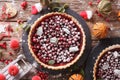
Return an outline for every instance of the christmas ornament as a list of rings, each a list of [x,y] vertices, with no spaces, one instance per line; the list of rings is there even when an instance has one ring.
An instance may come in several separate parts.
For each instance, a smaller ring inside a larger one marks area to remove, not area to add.
[[[83,76],[80,74],[74,74],[70,76],[69,79],[70,80],[84,80]]]
[[[0,80],[6,80],[6,77],[2,74],[0,74]]]
[[[23,1],[21,4],[22,9],[25,10],[26,9],[28,4],[27,1]]]
[[[98,5],[98,7],[97,5],[99,13],[105,16],[111,15],[110,14],[112,11],[112,6],[110,0],[101,0]]]
[[[19,41],[16,39],[11,39],[10,44],[10,48],[12,48],[14,50],[18,49],[20,46]]]
[[[0,16],[4,19],[8,18],[8,19],[13,17],[16,16],[17,12],[17,11],[13,6],[11,3],[5,3],[2,7],[2,16]]]
[[[41,3],[37,3],[33,6],[32,7],[31,13],[34,15],[41,11],[42,10],[42,6]]]
[[[94,38],[101,39],[106,37],[108,32],[108,28],[106,24],[105,23],[101,23],[99,22],[95,24],[94,25],[92,29],[92,34]]]
[[[92,18],[93,14],[93,12],[89,10],[85,11],[82,11],[80,12],[80,16],[86,20],[88,20]]]
[[[19,70],[17,66],[13,65],[9,67],[8,71],[11,76],[16,76],[19,72]]]
[[[35,75],[37,76],[33,76],[32,79],[33,80],[42,80],[39,76]]]

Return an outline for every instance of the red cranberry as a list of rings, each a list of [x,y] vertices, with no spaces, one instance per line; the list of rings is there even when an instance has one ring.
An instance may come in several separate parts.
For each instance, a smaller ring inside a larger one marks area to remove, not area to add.
[[[103,17],[100,13],[96,14],[100,17]]]
[[[48,45],[51,47],[53,47],[53,44],[51,43]]]
[[[72,42],[72,41],[68,41],[68,42],[71,46]]]
[[[34,44],[34,49],[37,48],[36,44],[35,46]]]
[[[43,61],[41,62],[46,63],[46,60],[44,59],[41,60]]]
[[[38,36],[39,35],[35,34],[34,37],[37,38]]]
[[[59,48],[56,47],[53,49],[57,50]]]
[[[55,33],[51,33],[51,35],[53,38],[56,34]]]
[[[69,47],[71,45],[66,44],[65,47]]]
[[[36,74],[40,76],[42,80],[48,80],[48,74],[43,72],[39,72]]]
[[[36,54],[39,56],[41,56],[41,53]]]
[[[57,27],[56,30],[59,31],[60,29],[61,28]]]
[[[9,52],[9,55],[12,56],[14,54],[11,52]]]
[[[63,45],[66,45],[66,42],[63,42]]]
[[[59,40],[63,41],[65,39],[62,37],[60,37]]]
[[[32,50],[34,47],[35,46],[31,46]]]
[[[47,39],[46,42],[47,43],[51,40]]]
[[[36,48],[39,49],[40,47],[40,45],[37,45]]]
[[[45,48],[43,47],[41,47],[41,50],[45,50]]]
[[[7,60],[4,62],[7,64],[9,64],[9,61]]]
[[[58,45],[61,45],[61,42],[58,42]]]
[[[74,41],[77,41],[77,38],[74,38]]]
[[[40,56],[37,56],[41,61],[42,57]]]
[[[55,51],[55,48],[52,48],[52,51]]]
[[[45,32],[43,33],[46,35],[49,33]]]
[[[33,52],[37,52],[37,50],[35,49],[33,49]]]
[[[32,42],[33,40],[33,42],[37,42],[37,39],[33,38]]]
[[[88,4],[91,6],[94,4],[90,1]]]
[[[98,12],[99,11],[95,10],[95,13],[98,14]]]

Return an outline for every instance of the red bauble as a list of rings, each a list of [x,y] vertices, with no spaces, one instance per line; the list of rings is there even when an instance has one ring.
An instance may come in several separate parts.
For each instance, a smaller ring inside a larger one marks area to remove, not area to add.
[[[19,72],[19,70],[17,66],[13,65],[9,67],[8,72],[11,76],[16,76]]]
[[[2,74],[0,74],[0,80],[6,80],[5,76]]]
[[[19,41],[16,39],[12,39],[10,43],[10,47],[14,50],[18,49],[20,46]]]
[[[40,80],[42,79],[38,76],[34,76],[33,75],[32,80]]]

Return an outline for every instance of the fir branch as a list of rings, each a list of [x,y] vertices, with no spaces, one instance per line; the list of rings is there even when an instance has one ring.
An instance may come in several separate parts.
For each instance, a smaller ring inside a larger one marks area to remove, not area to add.
[[[83,77],[85,74],[83,68],[81,68],[80,73]]]

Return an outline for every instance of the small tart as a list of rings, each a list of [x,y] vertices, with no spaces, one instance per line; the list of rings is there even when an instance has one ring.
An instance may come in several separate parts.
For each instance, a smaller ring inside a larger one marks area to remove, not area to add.
[[[82,55],[84,51],[85,47],[85,41],[86,43],[85,37],[86,37],[83,29],[77,20],[73,17],[65,13],[53,12],[44,15],[36,20],[34,24],[31,27],[28,37],[28,44],[30,51],[32,55],[38,63],[40,63],[43,67],[54,70],[64,69],[71,66],[72,65],[79,60],[79,59]]]
[[[104,80],[120,80],[120,74],[119,76],[120,72],[120,45],[118,44],[114,45],[113,45],[106,48],[101,52],[97,59],[95,65],[94,63],[94,67],[93,74],[94,80],[99,80],[97,79]]]

